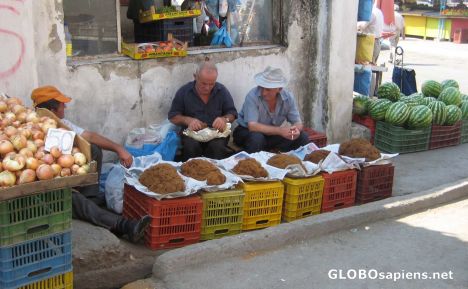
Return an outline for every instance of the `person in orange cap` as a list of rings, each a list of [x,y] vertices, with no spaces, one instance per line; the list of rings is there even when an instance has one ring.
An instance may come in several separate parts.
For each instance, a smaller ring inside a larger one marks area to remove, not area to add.
[[[149,226],[151,219],[149,216],[145,216],[139,220],[130,220],[99,207],[105,204],[104,196],[99,193],[99,185],[93,185],[91,186],[81,187],[73,191],[72,198],[72,210],[73,218],[84,220],[96,225],[106,228],[119,235],[127,235],[130,241],[136,242],[144,236],[145,229]],[[99,177],[102,164],[102,149],[108,150],[117,153],[121,164],[128,168],[132,164],[133,160],[132,156],[124,147],[97,133],[83,129],[65,118],[65,112],[66,104],[72,100],[70,97],[66,96],[53,86],[43,86],[33,90],[31,96],[32,101],[35,108],[44,108],[49,110],[55,114],[66,125],[79,135],[91,143],[91,149],[92,159],[96,161]]]

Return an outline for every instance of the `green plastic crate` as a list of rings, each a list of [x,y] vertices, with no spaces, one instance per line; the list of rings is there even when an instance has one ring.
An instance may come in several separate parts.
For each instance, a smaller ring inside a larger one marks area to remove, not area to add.
[[[468,143],[468,120],[464,120],[462,124],[461,139],[461,143]]]
[[[203,192],[201,196],[203,203],[202,217],[201,234],[201,240],[209,240],[240,233],[242,228],[243,216],[243,211],[244,193],[242,189],[233,189],[235,190],[230,190],[214,192]]]
[[[395,126],[384,122],[378,121],[375,132],[374,145],[381,151],[392,153],[408,153],[428,150],[431,130],[431,126],[423,129],[411,130]]]
[[[71,227],[72,205],[71,189],[61,189],[13,199],[0,202],[0,247],[7,246],[67,230]]]

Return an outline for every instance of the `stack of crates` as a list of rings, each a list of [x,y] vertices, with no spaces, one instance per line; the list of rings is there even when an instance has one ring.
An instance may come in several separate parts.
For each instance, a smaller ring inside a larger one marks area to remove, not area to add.
[[[0,202],[0,289],[27,288],[33,289],[58,288],[73,288],[72,263],[71,226],[72,209],[71,189],[60,189],[11,199]]]
[[[245,195],[244,200],[244,209],[242,229],[243,231],[264,228],[274,226],[280,224],[281,220],[284,191],[284,187],[282,181],[278,181],[274,182],[248,182],[243,184],[242,187]]]
[[[462,124],[461,133],[461,143],[468,143],[468,120],[463,120]]]
[[[124,196],[123,215],[128,218],[133,219],[139,219],[148,214],[151,218],[151,222],[149,227],[145,233],[145,240],[146,246],[154,250],[181,247],[190,244],[196,243],[200,240],[201,229],[202,199],[198,196],[194,196],[171,199],[167,199],[159,200],[149,197],[138,191],[133,187],[126,184],[124,187]]]
[[[331,174],[327,173],[322,173],[324,180],[324,188],[321,212],[330,212],[339,209],[353,206],[355,203],[355,199],[357,179],[357,174],[356,170],[344,170],[346,171],[335,172]]]
[[[201,230],[201,240],[207,240],[219,238],[240,233],[242,229],[244,193],[242,189],[232,189],[234,190],[229,190],[214,192],[202,192],[201,196],[203,203],[202,221]]]
[[[356,203],[362,204],[387,198],[391,197],[392,193],[394,174],[394,166],[391,164],[384,165],[378,165],[363,167],[358,173],[357,184],[356,199]]]
[[[317,214],[320,214],[321,209],[324,181],[322,175],[313,177],[297,179],[289,178],[284,178],[283,182],[285,190],[284,195],[284,200],[282,214],[282,220],[289,222],[309,216]]]
[[[459,145],[461,143],[462,133],[462,123],[463,122],[459,121],[455,124],[450,126],[446,126],[432,125],[430,138],[429,145],[429,149],[434,149],[446,147]]]

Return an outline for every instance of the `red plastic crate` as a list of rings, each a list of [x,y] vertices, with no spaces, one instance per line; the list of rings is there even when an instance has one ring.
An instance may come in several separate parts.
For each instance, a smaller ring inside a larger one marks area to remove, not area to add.
[[[322,206],[321,213],[328,212],[338,209],[353,206],[355,203],[356,186],[357,178],[357,174],[356,170],[345,170],[347,171],[335,172],[331,174],[327,173],[322,173],[322,177],[324,178],[324,189],[322,202]]]
[[[376,121],[369,116],[362,116],[354,114],[353,113],[352,120],[354,122],[360,124],[366,127],[370,130],[371,138],[370,136],[370,141],[373,145],[374,141],[374,139],[376,127]]]
[[[391,164],[384,165],[379,165],[364,167],[358,172],[357,183],[356,198],[356,202],[361,204],[379,200],[390,197],[392,193],[394,174],[394,166]]]
[[[461,132],[462,122],[460,121],[454,125],[450,126],[444,126],[432,125],[430,140],[429,145],[429,149],[434,149],[458,145],[461,143]]]
[[[327,144],[327,138],[326,134],[319,132],[316,131],[310,128],[303,128],[303,131],[308,134],[309,140],[310,141],[317,145],[319,147],[325,147]]]
[[[152,220],[150,225],[145,234],[145,242],[148,247],[152,249],[162,249],[180,247],[198,242],[201,235],[201,219],[203,203],[199,196],[194,196],[171,199],[164,199],[160,201],[149,197],[136,190],[134,187],[125,184],[124,191],[124,196],[123,215],[129,218],[138,219],[145,215],[151,216]]]

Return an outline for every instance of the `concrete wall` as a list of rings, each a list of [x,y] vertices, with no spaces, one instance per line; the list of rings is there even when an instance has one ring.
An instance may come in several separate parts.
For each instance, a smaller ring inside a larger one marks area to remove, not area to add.
[[[0,5],[0,35],[2,55],[10,55],[0,59],[0,91],[23,98],[27,104],[31,104],[29,97],[31,90],[37,86],[49,84],[55,85],[73,99],[66,112],[67,118],[90,130],[95,130],[123,144],[127,132],[135,127],[141,127],[164,120],[175,92],[183,84],[192,80],[196,63],[207,55],[203,53],[182,58],[138,61],[129,60],[111,61],[98,60],[94,63],[67,67],[65,53],[62,0],[16,0]],[[327,130],[331,141],[347,137],[351,108],[350,103],[352,86],[354,51],[355,32],[349,27],[355,27],[355,13],[357,0],[347,1],[333,0],[303,1],[283,0],[282,25],[275,24],[275,29],[283,29],[285,46],[260,50],[238,51],[210,53],[209,57],[219,64],[219,80],[230,90],[239,110],[247,92],[254,86],[253,75],[270,65],[282,68],[290,78],[289,88],[295,93],[306,124],[319,130]],[[342,48],[343,38],[349,46],[345,52]]]

